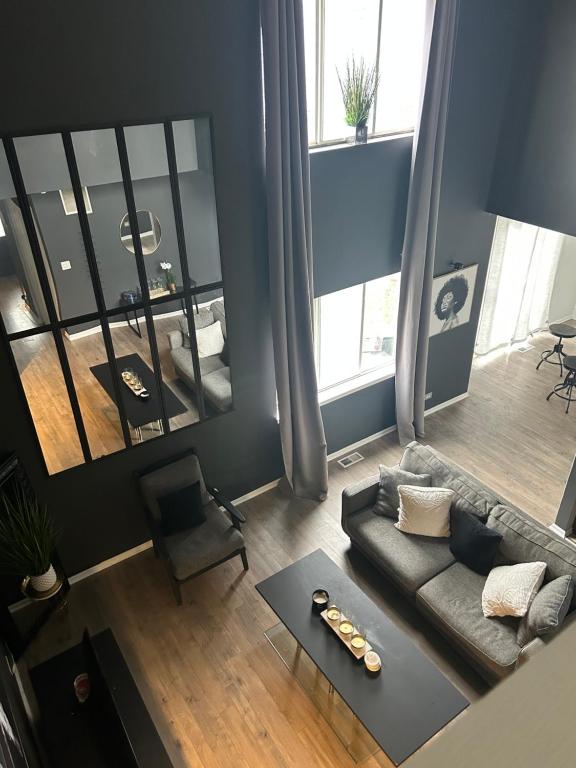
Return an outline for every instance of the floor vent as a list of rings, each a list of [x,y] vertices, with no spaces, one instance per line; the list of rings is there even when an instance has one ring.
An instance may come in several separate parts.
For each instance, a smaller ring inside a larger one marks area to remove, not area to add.
[[[526,342],[523,343],[518,345],[515,349],[518,351],[523,353],[534,349],[534,346]]]
[[[350,454],[339,459],[338,462],[343,468],[347,468],[354,464],[364,460],[364,457],[358,452],[354,452]]]

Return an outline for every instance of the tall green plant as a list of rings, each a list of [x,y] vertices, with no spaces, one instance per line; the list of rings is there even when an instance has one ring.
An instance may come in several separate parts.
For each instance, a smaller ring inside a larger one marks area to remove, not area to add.
[[[379,76],[375,66],[368,67],[362,58],[358,63],[353,57],[346,64],[346,70],[342,78],[337,68],[337,73],[344,105],[346,123],[350,126],[364,125],[367,121],[373,104],[379,80]]]
[[[55,531],[46,507],[40,505],[35,495],[19,482],[15,482],[12,487],[13,491],[10,496],[3,492],[0,498],[0,572],[18,576],[34,576],[44,574],[50,567],[55,547]]]

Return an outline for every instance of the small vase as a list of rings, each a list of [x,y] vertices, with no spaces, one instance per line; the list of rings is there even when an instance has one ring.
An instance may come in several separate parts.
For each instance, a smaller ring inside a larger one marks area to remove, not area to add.
[[[368,123],[364,122],[357,125],[355,131],[355,144],[366,144],[368,137],[368,129],[367,124]]]
[[[32,588],[37,592],[44,592],[53,588],[57,581],[56,573],[53,566],[51,564],[49,568],[44,574],[31,576],[30,581]]]
[[[176,284],[173,282],[172,282],[168,284],[168,289],[170,293],[176,293]]]

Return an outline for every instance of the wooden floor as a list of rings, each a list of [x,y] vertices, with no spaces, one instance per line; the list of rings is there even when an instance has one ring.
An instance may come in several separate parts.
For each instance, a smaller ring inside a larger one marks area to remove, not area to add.
[[[43,334],[12,342],[12,347],[50,474],[58,472],[84,462],[55,346],[51,334]],[[91,372],[90,367],[107,361],[102,335],[98,332],[84,337],[70,339],[64,336],[66,350],[92,455],[96,458],[124,449],[124,443],[117,408]],[[194,395],[177,377],[169,351],[168,332],[179,328],[178,317],[157,318],[154,322],[163,380],[187,408],[185,413],[170,419],[170,429],[177,429],[199,421],[199,415]],[[126,324],[111,329],[116,357],[137,353],[152,368],[152,360],[144,319],[140,323],[143,338],[139,338]],[[158,436],[156,425],[148,425],[141,430],[143,441]],[[133,440],[140,440],[140,435],[133,433]],[[70,329],[73,334],[78,329]]]
[[[277,620],[253,588],[256,583],[319,546],[360,585],[472,701],[485,692],[485,685],[401,596],[360,557],[352,555],[339,523],[341,488],[376,471],[379,463],[395,463],[402,453],[393,434],[361,448],[365,460],[345,470],[333,461],[329,469],[330,496],[323,504],[293,499],[279,487],[243,504],[248,521],[245,530],[251,569],[244,574],[239,558],[185,585],[183,607],[176,607],[162,567],[149,551],[72,587],[70,610],[54,619],[41,639],[30,649],[29,660],[35,662],[79,640],[83,625],[94,631],[111,625],[175,765],[207,768],[311,768],[315,766],[349,768],[355,764],[307,695],[282,663],[263,635]],[[536,349],[526,353],[514,352],[475,367],[468,399],[427,417],[427,441],[545,523],[552,520],[576,446],[576,410],[566,417],[561,400],[546,403],[545,396],[558,377],[556,369],[534,370],[540,352],[550,341],[545,335],[535,339]],[[391,764],[382,751],[362,762],[364,768],[389,768]]]

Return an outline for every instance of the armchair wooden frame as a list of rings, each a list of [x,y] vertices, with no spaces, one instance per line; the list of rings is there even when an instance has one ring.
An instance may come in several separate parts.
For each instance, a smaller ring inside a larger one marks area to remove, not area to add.
[[[245,571],[249,570],[249,565],[245,546],[235,550],[224,557],[182,579],[177,579],[172,570],[170,557],[165,544],[164,537],[159,522],[152,513],[147,502],[141,487],[140,480],[146,475],[187,457],[193,455],[197,456],[196,451],[192,449],[147,467],[136,473],[140,497],[144,506],[151,533],[153,548],[155,556],[163,561],[170,580],[177,604],[182,605],[181,585],[186,582],[214,568],[235,557],[240,556]],[[234,527],[240,531],[242,524],[246,522],[246,518],[243,513],[229,501],[219,489],[206,483],[206,490],[220,508],[227,512]]]

